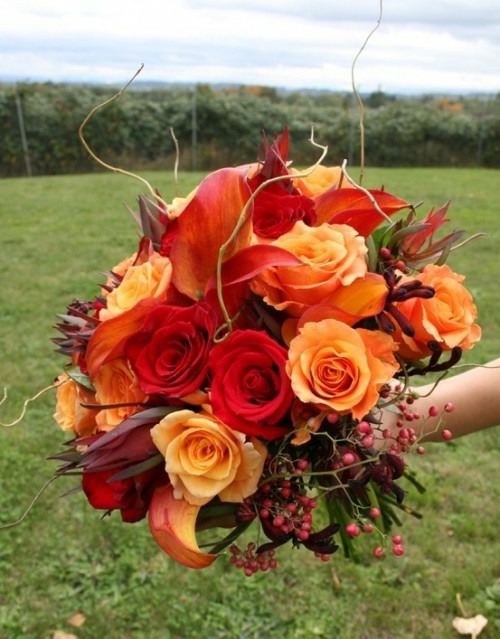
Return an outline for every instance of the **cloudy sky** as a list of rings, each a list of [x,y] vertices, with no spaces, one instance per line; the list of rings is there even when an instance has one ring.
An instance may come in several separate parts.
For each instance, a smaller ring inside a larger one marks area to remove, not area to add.
[[[349,90],[351,85],[351,64],[365,38],[377,22],[381,0],[183,0],[0,0],[0,80],[86,81],[124,84],[143,62],[145,66],[140,78],[148,81],[256,84],[280,87]],[[356,82],[362,92],[380,89],[387,92],[500,92],[500,0],[384,0],[382,24],[371,39],[356,66]]]

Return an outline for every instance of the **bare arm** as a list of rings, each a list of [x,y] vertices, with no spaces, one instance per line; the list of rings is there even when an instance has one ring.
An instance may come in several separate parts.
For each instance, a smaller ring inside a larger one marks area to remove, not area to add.
[[[441,433],[443,429],[449,430],[455,438],[500,424],[500,358],[441,381],[429,396],[425,396],[432,388],[432,384],[413,389],[420,395],[411,407],[422,416],[408,424],[415,430],[418,437],[430,442],[442,441]],[[386,411],[383,418],[384,426],[397,433],[397,416]],[[432,406],[440,410],[437,416],[429,417],[429,410]],[[452,412],[442,412],[446,403],[450,403],[454,406]]]

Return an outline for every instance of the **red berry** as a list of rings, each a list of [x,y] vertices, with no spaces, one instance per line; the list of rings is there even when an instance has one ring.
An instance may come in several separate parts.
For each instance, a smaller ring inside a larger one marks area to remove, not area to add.
[[[381,516],[381,512],[378,508],[374,507],[373,506],[370,510],[370,517],[374,519],[376,519],[380,517]]]
[[[445,429],[441,432],[441,436],[443,440],[448,441],[452,439],[453,437],[453,435],[451,431],[447,429]]]
[[[381,546],[376,546],[373,550],[373,556],[376,558],[381,558],[384,556],[385,552],[383,547]]]
[[[397,545],[401,545],[403,541],[403,539],[401,535],[393,535],[392,538],[392,542]]]
[[[435,406],[431,406],[428,411],[429,416],[431,417],[435,417],[439,415],[439,409]]]
[[[360,530],[358,526],[353,522],[352,522],[345,527],[345,532],[350,536],[355,537],[359,536],[360,532]]]
[[[447,402],[444,407],[445,412],[449,413],[453,411],[454,410],[454,406],[453,403],[449,402]]]
[[[374,437],[371,435],[366,435],[362,438],[361,442],[364,447],[369,448],[373,447],[374,443]]]
[[[344,465],[348,466],[354,464],[356,460],[356,458],[353,454],[349,452],[350,453],[345,453],[342,458]]]
[[[369,534],[373,532],[374,528],[373,524],[369,523],[367,523],[363,525],[363,532]]]
[[[392,549],[393,554],[394,554],[397,556],[401,556],[404,554],[404,550],[403,546],[399,544],[395,544]]]
[[[329,423],[333,425],[337,423],[339,421],[340,417],[338,413],[329,413],[326,418]]]
[[[368,434],[368,435],[372,433],[372,427],[369,422],[368,422],[364,420],[360,422],[359,423],[356,428],[357,432],[361,434]]]
[[[425,454],[426,450],[423,446],[418,446],[416,450],[417,454],[421,455]]]

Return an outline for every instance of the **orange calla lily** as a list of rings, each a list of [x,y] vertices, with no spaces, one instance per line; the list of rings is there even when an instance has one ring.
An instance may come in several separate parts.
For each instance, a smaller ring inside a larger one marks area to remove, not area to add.
[[[384,277],[379,274],[368,272],[364,277],[354,280],[350,285],[339,288],[332,296],[329,300],[330,304],[337,308],[344,316],[340,316],[337,318],[351,326],[359,320],[374,316],[381,312],[384,308],[389,290],[385,281]],[[349,318],[353,318],[355,322],[351,322]]]
[[[177,289],[192,299],[197,299],[204,290],[209,279],[216,270],[220,246],[229,239],[251,194],[243,170],[227,168],[209,174],[200,185],[195,195],[178,218],[178,232],[173,242],[170,257],[174,266],[173,281]],[[249,215],[247,221],[243,224],[225,255],[226,260],[238,251],[250,244],[252,232],[251,215]]]
[[[149,297],[140,301],[131,309],[113,318],[111,318],[99,324],[89,341],[86,354],[87,367],[91,378],[96,374],[101,365],[110,359],[120,355],[120,346],[127,337],[137,332],[142,324],[145,317],[151,309],[160,304],[161,300]]]
[[[163,551],[179,563],[190,568],[199,569],[207,567],[217,558],[217,554],[209,554],[201,551],[196,541],[195,526],[200,507],[193,505],[182,499],[174,499],[172,486],[168,485],[157,489],[153,495],[148,514],[150,530],[154,539]]]
[[[340,189],[331,189],[314,198],[316,207],[317,219],[317,225],[327,222],[331,224],[348,224],[357,230],[359,234],[365,237],[371,234],[384,219],[374,206],[369,197],[361,190],[354,188],[344,188]],[[408,202],[382,190],[369,190],[371,195],[385,214],[389,216],[410,206]]]

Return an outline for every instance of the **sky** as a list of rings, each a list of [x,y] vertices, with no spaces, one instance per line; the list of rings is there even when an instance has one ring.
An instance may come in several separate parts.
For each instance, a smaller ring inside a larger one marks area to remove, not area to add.
[[[113,0],[0,0],[0,81],[105,82],[122,87],[142,64],[141,80],[167,82],[252,84],[293,89],[323,89],[348,92],[351,88],[351,66],[360,48],[379,18],[381,0]],[[500,91],[500,0],[383,0],[382,22],[355,63],[355,83],[361,92],[383,91],[389,93],[496,93]]]

